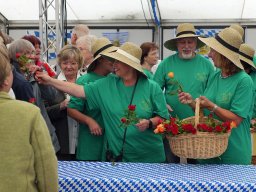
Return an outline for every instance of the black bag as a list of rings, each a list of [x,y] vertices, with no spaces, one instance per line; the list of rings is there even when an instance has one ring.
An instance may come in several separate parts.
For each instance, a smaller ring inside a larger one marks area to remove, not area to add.
[[[113,152],[112,151],[108,149],[106,152],[106,161],[109,162],[121,162],[123,158],[123,152],[121,152],[118,156],[114,156]]]

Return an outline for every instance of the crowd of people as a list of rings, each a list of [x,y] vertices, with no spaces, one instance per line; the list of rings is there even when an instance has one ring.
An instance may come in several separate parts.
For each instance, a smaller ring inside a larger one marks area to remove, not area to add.
[[[214,37],[207,38],[196,35],[196,29],[192,23],[183,23],[178,25],[175,37],[165,42],[164,46],[168,49],[177,52],[164,59],[158,64],[155,73],[151,70],[159,61],[159,46],[153,42],[144,42],[139,46],[129,41],[119,47],[115,47],[108,38],[91,35],[88,26],[80,24],[75,26],[72,31],[71,44],[63,47],[57,55],[57,61],[59,73],[54,71],[49,64],[40,60],[40,40],[31,34],[10,42],[1,33],[0,58],[0,109],[1,123],[0,127],[1,139],[1,155],[0,178],[6,181],[6,185],[1,186],[1,190],[7,189],[13,191],[7,186],[17,187],[10,184],[12,177],[18,178],[20,182],[15,183],[21,187],[36,188],[40,189],[46,187],[45,191],[57,191],[57,160],[104,161],[113,161],[159,163],[179,163],[180,159],[171,152],[168,139],[159,134],[155,134],[154,129],[161,121],[173,117],[183,119],[194,115],[195,99],[199,98],[205,115],[213,114],[214,118],[224,121],[234,121],[238,127],[231,131],[227,149],[220,157],[209,159],[188,159],[188,163],[211,164],[250,164],[252,154],[250,128],[251,124],[256,118],[255,92],[256,88],[256,68],[253,62],[255,51],[250,45],[244,43],[244,30],[240,25],[234,24],[222,30]],[[210,48],[209,57],[213,61],[197,53],[197,49],[206,45]],[[182,85],[182,89],[171,83],[168,75],[172,71],[175,75],[175,79]],[[122,120],[129,110],[133,111],[133,122]],[[45,185],[48,181],[52,185]]]

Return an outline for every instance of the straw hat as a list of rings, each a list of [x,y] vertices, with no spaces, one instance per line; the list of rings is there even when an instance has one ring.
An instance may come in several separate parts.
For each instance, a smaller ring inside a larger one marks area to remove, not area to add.
[[[93,71],[96,65],[96,62],[95,62],[100,56],[101,58],[101,54],[107,53],[117,50],[117,47],[113,46],[113,45],[110,41],[110,40],[104,37],[100,37],[102,38],[98,38],[95,42],[92,47],[92,52],[94,55],[94,59],[91,64],[90,64],[88,68],[88,72],[92,71],[92,69]]]
[[[142,67],[140,63],[142,52],[141,48],[135,44],[130,42],[125,42],[120,48],[115,51],[114,52],[101,54],[103,56],[104,56],[109,59],[114,60],[112,59],[120,61],[130,66],[138,71],[146,77],[147,77],[144,73]]]
[[[196,35],[196,31],[194,25],[190,23],[181,23],[183,24],[179,24],[176,31],[176,37],[172,39],[168,40],[164,43],[164,46],[168,49],[173,51],[177,51],[176,40],[182,38],[190,37],[194,37],[196,38],[200,36],[198,35]],[[205,45],[204,44],[204,43],[200,41],[198,41],[197,44],[197,49]]]
[[[231,28],[235,29],[238,33],[239,31],[239,33],[243,39],[244,35],[244,30],[241,25],[237,24],[231,24],[230,27]]]
[[[238,67],[241,69],[244,69],[240,61],[239,56],[239,50],[240,46],[243,42],[241,35],[234,29],[233,29],[229,27],[224,29],[215,36],[217,37],[213,37],[205,38],[199,37],[200,40],[213,49],[221,54],[227,58],[232,62]]]
[[[239,56],[240,60],[244,61],[245,62],[251,66],[255,69],[256,69],[255,65],[254,67],[253,59],[255,52],[255,51],[252,47],[247,44],[242,44],[239,49]]]

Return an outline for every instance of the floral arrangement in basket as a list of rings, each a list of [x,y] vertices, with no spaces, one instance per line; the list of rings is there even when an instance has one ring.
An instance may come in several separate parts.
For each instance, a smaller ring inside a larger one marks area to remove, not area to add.
[[[213,118],[212,114],[207,116],[200,115],[200,100],[196,98],[195,116],[180,120],[177,118],[171,118],[166,120],[159,123],[154,131],[157,134],[164,134],[169,141],[170,147],[173,153],[178,156],[182,158],[205,159],[216,157],[220,156],[227,149],[228,143],[228,139],[232,128],[236,127],[236,123],[232,121],[222,122]]]
[[[167,134],[171,136],[175,136],[181,134],[195,134],[199,131],[200,132],[207,132],[220,134],[222,133],[226,133],[230,132],[232,128],[236,127],[236,125],[234,121],[221,122],[217,122],[213,119],[213,115],[211,114],[205,118],[205,122],[203,123],[199,123],[196,128],[195,125],[185,120],[183,121],[176,118],[171,117],[171,118],[164,121],[160,121],[155,130],[153,131],[157,134]]]

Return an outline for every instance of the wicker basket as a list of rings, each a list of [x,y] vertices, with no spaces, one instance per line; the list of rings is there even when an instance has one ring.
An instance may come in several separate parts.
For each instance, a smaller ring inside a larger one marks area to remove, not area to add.
[[[173,153],[179,157],[183,158],[198,159],[206,159],[210,158],[217,157],[224,153],[226,149],[228,144],[228,140],[230,133],[216,134],[217,133],[201,132],[197,131],[197,133],[195,134],[182,134],[175,136],[166,136],[169,141],[170,147]],[[196,99],[195,116],[184,119],[187,123],[194,123],[194,124],[196,128],[200,121],[200,123],[204,123],[206,121],[207,117],[203,117],[203,115],[200,115],[200,103],[199,99]],[[218,120],[214,119],[214,121],[219,122]]]

